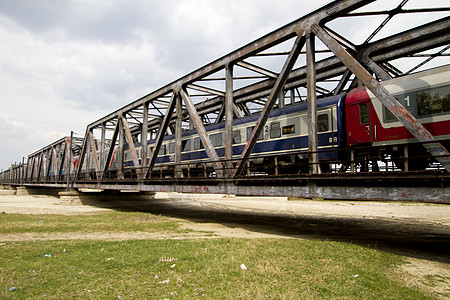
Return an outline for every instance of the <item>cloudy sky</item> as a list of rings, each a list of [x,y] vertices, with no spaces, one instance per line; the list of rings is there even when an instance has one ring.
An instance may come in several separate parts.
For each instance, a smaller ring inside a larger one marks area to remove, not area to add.
[[[82,136],[88,124],[136,99],[153,91],[184,75],[329,2],[324,0],[309,1],[299,0],[138,0],[38,0],[0,0],[0,169],[4,169],[31,153],[74,131]],[[444,5],[447,0],[435,0],[434,4]],[[418,2],[429,4],[431,0],[423,1]]]

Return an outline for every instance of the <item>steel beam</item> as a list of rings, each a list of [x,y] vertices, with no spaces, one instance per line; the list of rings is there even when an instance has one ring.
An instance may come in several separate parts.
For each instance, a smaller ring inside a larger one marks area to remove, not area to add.
[[[93,161],[94,159],[94,163],[95,175],[96,179],[99,179],[100,177],[99,175],[100,167],[97,154],[98,151],[97,150],[96,144],[93,133],[89,130],[88,132],[89,142],[91,150]],[[88,173],[90,170],[90,166],[88,166],[87,169]]]
[[[255,125],[255,126],[246,145],[234,170],[233,176],[237,176],[240,175],[257,141],[257,137],[260,135],[277,99],[278,99],[279,95],[283,89],[287,79],[296,61],[305,42],[305,39],[303,35],[303,31],[300,31],[297,35],[296,39],[288,57],[278,77],[261,114]]]
[[[101,133],[100,150],[100,158],[99,165],[100,163],[100,168],[104,165],[105,155],[104,150],[105,152],[106,142],[106,125],[107,124],[103,123],[101,125]]]
[[[179,92],[188,110],[190,118],[193,122],[201,140],[205,148],[207,154],[210,159],[212,164],[214,168],[217,173],[218,177],[223,177],[223,166],[219,159],[218,155],[213,146],[209,138],[208,134],[196,109],[190,97],[185,88],[182,88]]]
[[[226,80],[225,107],[225,121],[226,119],[225,128],[225,150],[226,170],[227,174],[231,175],[232,168],[233,166],[231,161],[233,157],[233,110],[234,106],[233,97],[233,65],[228,63],[226,70]]]
[[[59,163],[58,176],[60,176],[60,178],[63,174],[62,173],[67,161],[68,143],[68,137],[66,137],[63,144],[61,146],[60,151],[60,155],[61,159]],[[65,174],[67,174],[67,170],[66,168]]]
[[[83,142],[82,149],[80,154],[78,163],[79,163],[78,167],[76,171],[75,178],[78,178],[81,174],[82,168],[85,158],[88,145],[89,141],[89,133],[87,133],[91,130],[88,128],[86,131],[86,133]]]
[[[145,168],[147,167],[148,147],[148,119],[149,115],[148,111],[149,107],[149,103],[145,102],[143,106],[143,119],[141,136],[142,152],[142,157],[141,159],[142,171],[144,175],[146,173]]]
[[[439,142],[435,142],[434,138],[424,126],[378,82],[372,77],[368,71],[364,69],[358,61],[352,56],[338,43],[330,36],[317,24],[312,24],[311,29],[316,35],[355,75],[396,117],[419,142],[425,142],[424,146],[444,167],[450,173],[450,154]]]
[[[318,154],[318,145],[317,122],[317,106],[316,83],[315,56],[315,45],[314,34],[310,33],[306,33],[306,47],[307,69],[307,94],[308,116],[308,142],[310,170],[310,174],[319,174],[320,170]]]
[[[236,64],[239,66],[252,71],[255,72],[259,73],[268,77],[274,78],[276,79],[278,74],[250,63],[243,61],[241,61]]]
[[[127,142],[129,147],[129,151],[131,155],[134,167],[138,178],[141,178],[142,171],[140,167],[139,161],[137,156],[136,149],[134,145],[134,143],[130,130],[128,123],[125,117],[123,116],[120,118],[122,119],[122,123],[125,135],[125,138]]]
[[[172,97],[168,106],[167,109],[166,113],[160,125],[158,132],[152,152],[150,156],[147,173],[145,177],[148,178],[150,177],[150,173],[156,162],[157,157],[165,135],[167,131],[170,119],[172,118],[172,115],[176,106],[176,103],[177,93],[173,92]]]
[[[180,178],[184,177],[182,171],[181,165],[182,141],[182,110],[183,112],[182,104],[182,100],[180,96],[176,96],[176,119],[175,140],[175,176],[176,178]]]
[[[118,137],[120,129],[120,121],[121,123],[120,117],[117,121],[112,137],[109,148],[106,160],[105,161],[103,166],[102,179],[105,179],[106,175],[110,165],[113,158],[114,151],[115,147]]]

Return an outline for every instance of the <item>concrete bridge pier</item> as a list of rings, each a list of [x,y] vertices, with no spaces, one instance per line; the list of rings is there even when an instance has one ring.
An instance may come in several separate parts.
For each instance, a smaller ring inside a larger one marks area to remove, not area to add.
[[[126,202],[137,201],[147,201],[151,200],[155,198],[155,192],[129,191],[98,190],[85,190],[82,189],[78,190],[62,191],[58,193],[60,201],[60,204],[69,205],[87,205],[106,204],[109,202],[113,202],[122,201]]]

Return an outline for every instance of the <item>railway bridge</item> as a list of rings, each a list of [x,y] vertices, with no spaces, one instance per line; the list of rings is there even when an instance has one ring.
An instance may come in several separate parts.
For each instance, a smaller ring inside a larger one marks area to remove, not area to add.
[[[412,7],[408,0],[397,1],[392,7],[380,8],[374,0],[347,0],[332,2],[142,97],[88,125],[83,137],[75,137],[73,133],[33,153],[0,174],[0,185],[66,189],[85,189],[158,192],[211,193],[264,196],[281,196],[336,199],[354,199],[450,202],[449,176],[450,168],[450,97],[449,78],[450,20],[448,7]],[[417,19],[419,23],[405,30],[397,25],[406,19]]]

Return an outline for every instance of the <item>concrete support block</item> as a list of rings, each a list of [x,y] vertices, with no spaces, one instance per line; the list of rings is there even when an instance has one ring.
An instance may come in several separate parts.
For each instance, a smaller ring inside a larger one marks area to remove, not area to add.
[[[81,193],[77,191],[63,191],[58,193],[60,202],[60,204],[67,205],[83,205],[83,204],[81,200]]]
[[[25,187],[17,187],[16,190],[16,195],[19,196],[25,196],[30,195],[30,194],[27,188]]]
[[[59,193],[60,204],[67,205],[100,205],[105,206],[109,203],[120,201],[126,202],[141,201],[147,201],[151,200],[155,198],[155,192],[136,192],[102,191],[77,191],[73,190],[71,191],[64,191]]]

